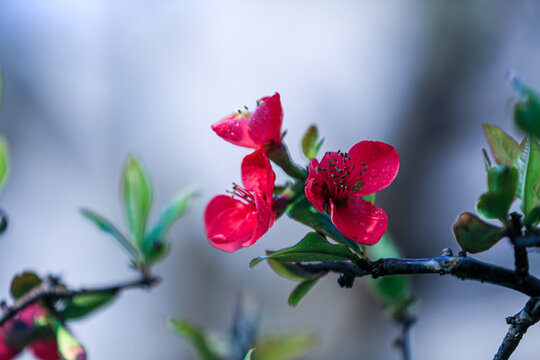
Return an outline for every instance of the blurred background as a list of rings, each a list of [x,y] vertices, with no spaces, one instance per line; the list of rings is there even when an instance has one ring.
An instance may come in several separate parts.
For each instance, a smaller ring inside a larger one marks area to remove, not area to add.
[[[9,230],[0,240],[0,295],[6,298],[12,275],[25,269],[58,274],[74,286],[102,284],[132,277],[124,252],[77,213],[81,206],[93,208],[119,223],[123,221],[118,198],[119,172],[128,153],[138,153],[150,171],[156,188],[156,210],[179,189],[195,183],[202,194],[188,215],[175,227],[172,252],[167,260],[155,269],[165,282],[151,292],[126,291],[114,305],[74,325],[74,332],[82,339],[91,359],[195,359],[195,355],[188,343],[168,331],[164,325],[169,317],[184,317],[206,328],[228,329],[237,292],[246,290],[263,299],[262,333],[307,329],[319,333],[321,344],[307,359],[400,359],[392,344],[400,330],[386,319],[377,301],[357,282],[353,289],[340,289],[335,275],[327,276],[295,310],[286,304],[294,284],[275,275],[265,264],[248,271],[249,259],[298,241],[308,229],[283,217],[255,246],[230,255],[212,248],[204,237],[202,214],[206,201],[240,180],[240,161],[249,150],[230,145],[211,132],[210,125],[243,104],[254,108],[257,97],[281,92],[287,141],[294,160],[302,161],[298,141],[309,124],[316,123],[326,140],[322,150],[345,150],[361,139],[381,140],[394,145],[400,153],[401,169],[395,183],[378,196],[378,204],[388,212],[390,229],[406,257],[437,257],[445,246],[458,250],[450,228],[460,212],[474,210],[478,195],[486,189],[481,147],[487,147],[480,124],[488,122],[503,126],[511,135],[520,136],[509,116],[514,95],[503,76],[511,68],[532,84],[540,87],[540,6],[537,1],[312,1],[292,0],[120,1],[90,0],[0,1],[0,64],[5,76],[5,100],[0,116],[0,131],[10,142],[13,168],[0,202],[10,215]],[[413,359],[491,359],[508,328],[504,318],[521,310],[527,297],[501,288],[430,275],[414,276],[413,286],[418,299],[418,321],[412,332]],[[530,329],[516,352],[515,359],[537,359],[539,326]],[[479,258],[508,266],[512,264],[511,248],[505,240]],[[540,272],[540,258],[532,253],[533,271]],[[287,179],[278,171],[278,180]]]

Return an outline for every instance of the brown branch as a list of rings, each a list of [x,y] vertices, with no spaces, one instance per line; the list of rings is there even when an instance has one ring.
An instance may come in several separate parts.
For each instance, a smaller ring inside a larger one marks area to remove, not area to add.
[[[87,288],[83,288],[75,290],[66,288],[64,284],[59,284],[55,281],[48,281],[36,287],[23,297],[10,306],[3,307],[3,314],[0,318],[0,327],[15,316],[18,313],[23,310],[28,306],[39,301],[44,301],[51,303],[61,299],[69,299],[79,295],[92,294],[108,292],[114,293],[132,288],[151,288],[159,284],[160,278],[144,274],[141,278],[105,287]]]

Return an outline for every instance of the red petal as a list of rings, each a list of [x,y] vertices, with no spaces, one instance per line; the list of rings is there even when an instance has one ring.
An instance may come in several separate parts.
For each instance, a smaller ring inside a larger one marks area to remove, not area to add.
[[[236,145],[251,148],[259,148],[260,146],[253,141],[250,137],[248,133],[248,127],[249,117],[237,117],[233,114],[212,125],[211,128],[223,139]]]
[[[319,163],[316,159],[312,159],[309,164],[309,172],[305,187],[305,193],[307,198],[314,206],[318,211],[324,212],[324,202],[327,200],[323,192],[321,185],[323,182],[317,169],[319,167]]]
[[[266,154],[263,150],[257,150],[243,158],[241,169],[242,177],[242,183],[247,190],[266,197],[267,200],[271,201],[274,190],[275,174],[272,168],[269,160]]]
[[[236,251],[240,248],[242,243],[249,239],[256,226],[255,208],[240,201],[224,195],[218,195],[209,202],[204,213],[204,223],[207,236],[212,245],[222,250],[230,252]]]
[[[273,96],[261,99],[264,100],[256,109],[249,120],[249,126],[248,133],[255,143],[259,144],[263,144],[266,142],[280,143],[281,139],[281,129],[283,114],[279,93],[275,93]]]
[[[398,152],[391,146],[385,143],[376,141],[362,141],[352,146],[348,153],[356,169],[363,169],[367,165],[367,171],[362,173],[360,178],[363,183],[362,189],[356,194],[365,195],[377,192],[385,188],[392,183],[398,172],[399,168],[399,159]]]
[[[253,245],[256,241],[266,233],[273,224],[275,219],[275,216],[270,205],[261,197],[256,194],[255,196],[256,212],[256,218],[257,224],[254,230],[251,238],[243,244],[244,247]]]
[[[354,194],[343,203],[340,202],[336,203],[330,199],[331,211],[331,218],[333,223],[340,232],[345,236],[361,244],[370,245],[376,244],[384,234],[387,228],[387,216],[383,210],[375,206],[368,201],[362,199],[361,195]]]
[[[61,359],[58,352],[57,342],[56,339],[44,339],[35,341],[30,345],[30,349],[37,359],[48,360],[59,360]]]

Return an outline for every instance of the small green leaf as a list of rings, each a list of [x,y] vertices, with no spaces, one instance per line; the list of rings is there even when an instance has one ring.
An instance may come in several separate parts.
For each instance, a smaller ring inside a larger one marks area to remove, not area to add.
[[[0,191],[2,190],[5,184],[9,171],[10,166],[9,151],[8,145],[6,141],[3,137],[0,137]]]
[[[372,203],[373,204],[375,203],[376,193],[372,193],[372,194],[362,196],[363,199]]]
[[[105,218],[99,214],[88,209],[81,209],[81,214],[86,218],[91,221],[94,225],[104,232],[112,236],[128,254],[131,259],[135,261],[138,257],[138,251],[124,235],[109,221]]]
[[[302,332],[304,333],[289,333],[265,337],[257,342],[256,347],[257,351],[255,355],[255,360],[293,360],[302,358],[310,353],[318,344],[317,338],[315,334]]]
[[[12,280],[10,290],[12,297],[17,300],[21,298],[28,293],[37,286],[41,285],[42,281],[39,276],[32,272],[23,272],[23,273],[15,276]]]
[[[357,256],[350,251],[346,245],[342,244],[332,245],[323,237],[317,233],[311,232],[306,235],[299,243],[291,247],[275,251],[268,255],[255,258],[250,263],[250,268],[265,260],[272,259],[283,262],[322,261],[356,260]]]
[[[527,133],[540,138],[540,96],[537,92],[517,78],[515,78],[513,84],[517,91],[519,91],[523,98],[514,105],[514,118],[518,126]]]
[[[479,253],[487,250],[497,243],[500,239],[504,237],[504,229],[487,223],[483,221],[473,214],[466,212],[459,215],[457,222],[453,225],[453,230],[457,241],[464,251],[472,253]]]
[[[299,303],[316,284],[319,280],[321,276],[300,282],[291,293],[288,300],[289,305],[294,307],[298,305]]]
[[[143,246],[143,251],[145,256],[149,262],[154,263],[164,257],[168,253],[169,245],[166,239],[169,231],[176,221],[180,219],[184,215],[194,199],[199,194],[192,188],[183,191],[174,197],[172,201],[167,205],[160,215],[157,222],[148,236],[146,236]]]
[[[83,294],[77,295],[67,301],[64,310],[60,311],[61,318],[72,320],[81,318],[102,307],[110,303],[116,296],[117,291],[103,291],[105,292]]]
[[[517,154],[514,160],[514,167],[518,169],[519,177],[517,191],[517,196],[522,199],[521,209],[526,217],[532,209],[540,204],[539,190],[540,182],[540,147],[536,139],[528,135],[521,143]]]
[[[324,139],[318,140],[318,130],[315,125],[311,125],[308,129],[304,135],[302,139],[302,150],[307,159],[311,159],[316,157],[319,150],[324,140]]]
[[[523,224],[528,227],[534,228],[535,227],[540,223],[540,207],[537,206],[531,211],[529,213],[523,220]]]
[[[142,249],[147,219],[151,207],[153,192],[152,185],[146,172],[136,157],[130,155],[125,165],[122,186],[122,190],[126,215],[131,233],[136,244]]]
[[[252,354],[255,349],[256,348],[251,348],[253,349],[250,349],[248,353],[246,355],[244,359],[245,360],[251,360],[252,358]]]
[[[404,302],[410,295],[411,291],[409,277],[405,275],[394,275],[392,276],[385,276],[369,281],[372,283],[375,294],[387,303],[391,305],[396,306]],[[382,258],[399,258],[401,255],[395,244],[388,234],[385,234],[377,244],[370,247],[368,253],[371,259],[375,261]]]
[[[518,144],[513,138],[503,131],[500,127],[488,124],[483,124],[485,134],[493,155],[497,164],[501,165],[512,166],[514,158],[517,152],[518,148]]]
[[[200,328],[189,322],[184,320],[171,319],[169,323],[170,328],[179,335],[185,338],[189,342],[190,342],[197,352],[201,360],[217,360],[220,358],[213,351],[206,335]]]
[[[63,360],[75,360],[86,359],[86,354],[84,349],[80,343],[63,324],[59,320],[55,320],[52,326],[55,330],[56,334],[56,338],[58,347],[58,351],[61,356]]]
[[[517,190],[519,174],[515,168],[504,165],[500,165],[496,167],[491,167],[488,171],[488,192],[481,195],[477,206],[478,212],[485,217],[491,219],[497,218],[506,224],[509,210],[514,198]]]
[[[327,214],[317,211],[305,196],[300,196],[299,200],[289,206],[286,211],[287,215],[291,218],[320,232],[325,235],[337,241],[345,244],[356,253],[362,253],[357,243],[343,236],[333,224],[330,218]]]
[[[280,276],[293,281],[302,281],[313,278],[318,276],[318,274],[311,273],[306,271],[304,271],[293,264],[285,262],[282,262],[270,259],[267,259],[267,262],[274,272]],[[273,252],[267,252],[268,254]]]

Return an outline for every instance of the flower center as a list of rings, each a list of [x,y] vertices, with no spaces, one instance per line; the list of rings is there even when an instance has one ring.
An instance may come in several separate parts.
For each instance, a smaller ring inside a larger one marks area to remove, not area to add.
[[[247,205],[251,205],[254,206],[255,204],[255,198],[253,194],[249,191],[246,189],[235,183],[233,183],[233,186],[232,191],[227,190],[226,192],[231,194],[231,195],[234,199],[236,196],[239,200],[243,200]]]
[[[361,163],[359,168],[351,162],[350,156],[346,153],[342,152],[338,150],[338,152],[328,152],[327,155],[328,159],[326,164],[323,164],[317,169],[325,174],[325,180],[327,187],[327,195],[336,201],[342,200],[347,198],[357,191],[361,190],[364,183],[361,179],[361,175],[367,171],[367,166],[365,163]]]
[[[233,114],[234,114],[236,118],[242,118],[251,116],[252,114],[249,110],[247,106],[243,105],[245,106],[238,108],[234,110]]]

